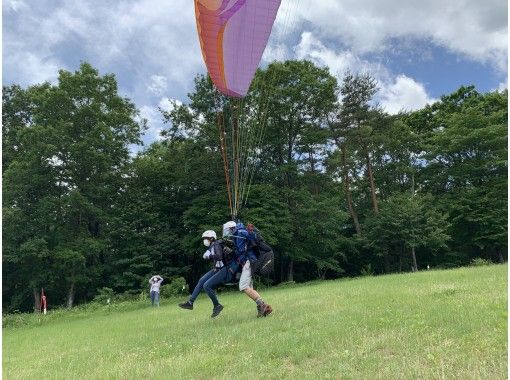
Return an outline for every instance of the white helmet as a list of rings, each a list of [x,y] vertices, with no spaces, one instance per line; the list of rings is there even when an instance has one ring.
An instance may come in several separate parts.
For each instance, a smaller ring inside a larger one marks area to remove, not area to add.
[[[216,241],[217,236],[214,230],[207,230],[202,234],[202,238],[214,238]]]
[[[222,226],[225,228],[235,228],[236,226],[236,222],[232,221],[230,221],[226,223]]]
[[[229,221],[223,225],[223,237],[225,237],[231,235],[232,233],[231,229],[235,228],[236,226],[236,222],[232,221]]]
[[[211,240],[209,239],[213,239],[216,240],[216,235],[215,231],[211,230],[206,230],[202,235],[203,240],[203,244],[207,247],[210,247],[211,243]]]

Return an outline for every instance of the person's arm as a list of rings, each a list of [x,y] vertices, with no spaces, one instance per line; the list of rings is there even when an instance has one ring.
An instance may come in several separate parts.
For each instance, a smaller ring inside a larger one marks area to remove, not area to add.
[[[220,242],[215,242],[215,243],[212,250],[213,252],[212,258],[216,261],[222,261],[223,259],[223,244],[218,243]]]
[[[212,249],[208,249],[208,251],[207,249],[203,256],[203,258],[207,260],[207,259],[211,259],[212,254],[213,254],[211,250]]]

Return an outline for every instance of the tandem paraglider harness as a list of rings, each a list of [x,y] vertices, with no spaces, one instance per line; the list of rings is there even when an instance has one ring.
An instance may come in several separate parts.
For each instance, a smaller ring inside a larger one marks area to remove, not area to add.
[[[270,276],[274,271],[274,253],[271,246],[265,242],[257,230],[252,231],[255,235],[255,239],[248,241],[248,249],[252,250],[257,258],[257,259],[252,265],[252,274],[257,274],[261,276]]]
[[[272,248],[262,237],[257,229],[252,225],[248,225],[252,228],[248,228],[250,236],[250,238],[246,238],[241,236],[232,236],[238,239],[246,240],[246,252],[251,251],[255,255],[256,259],[251,261],[252,274],[268,277],[274,272],[274,253]],[[235,245],[231,239],[225,239],[225,247],[232,247]],[[236,261],[238,265],[237,270],[242,269],[243,262],[240,257],[233,260]],[[231,273],[236,274],[232,267]],[[239,273],[237,273],[237,277],[239,277]]]

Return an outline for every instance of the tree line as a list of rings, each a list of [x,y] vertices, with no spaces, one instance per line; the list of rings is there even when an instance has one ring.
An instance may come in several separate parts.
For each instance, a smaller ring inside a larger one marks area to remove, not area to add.
[[[475,257],[496,262],[507,261],[507,91],[480,93],[472,86],[465,86],[418,111],[388,115],[374,100],[378,87],[371,75],[346,72],[340,82],[325,69],[307,61],[275,62],[257,72],[249,94],[239,106],[256,144],[249,196],[239,215],[243,221],[254,223],[275,251],[275,273],[271,283],[411,271],[469,265]],[[207,76],[197,75],[187,103],[160,112],[167,125],[160,139],[133,156],[129,147],[141,144],[141,135],[147,127],[133,102],[119,94],[114,74],[102,75],[90,65],[84,62],[76,72],[60,71],[57,84],[45,83],[24,88],[17,85],[3,87],[2,103],[3,253],[3,312],[26,311],[37,307],[42,287],[53,304],[72,306],[92,299],[105,286],[118,293],[135,294],[145,290],[148,277],[157,272],[165,278],[183,277],[192,285],[209,264],[202,261],[201,232],[211,228],[221,233],[221,224],[230,219],[218,127],[218,114],[232,113],[233,101],[218,93]]]

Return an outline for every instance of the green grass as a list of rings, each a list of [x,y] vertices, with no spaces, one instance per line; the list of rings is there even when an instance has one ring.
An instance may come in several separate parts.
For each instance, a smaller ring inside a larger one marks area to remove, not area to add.
[[[264,290],[261,295],[274,307],[274,314],[266,318],[255,319],[255,305],[245,295],[233,292],[223,293],[219,298],[226,308],[216,320],[210,320],[211,302],[205,297],[198,298],[193,311],[178,309],[175,300],[162,300],[162,307],[112,312],[93,311],[81,318],[63,316],[42,324],[3,329],[3,378],[8,379],[26,378],[78,379],[147,379],[152,378],[175,379],[255,379],[328,379],[507,379],[507,265],[489,266],[323,282]]]

